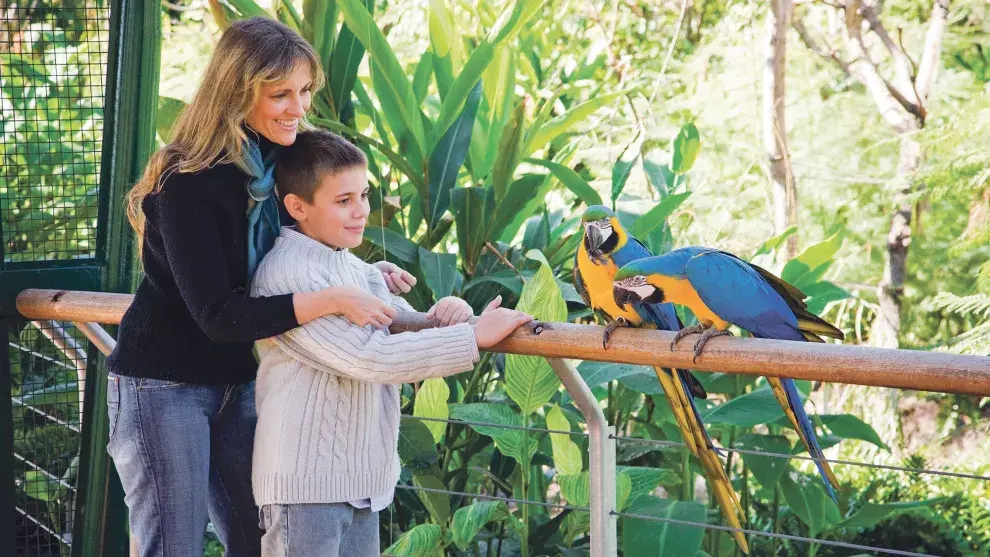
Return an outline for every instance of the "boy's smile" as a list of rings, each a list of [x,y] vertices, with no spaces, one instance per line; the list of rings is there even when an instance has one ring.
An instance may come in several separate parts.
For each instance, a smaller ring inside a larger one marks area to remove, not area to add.
[[[298,222],[299,231],[331,247],[353,249],[362,243],[364,230],[370,211],[368,192],[367,169],[363,166],[355,166],[323,177],[311,203],[307,202],[294,194],[287,195],[285,201],[288,210]]]

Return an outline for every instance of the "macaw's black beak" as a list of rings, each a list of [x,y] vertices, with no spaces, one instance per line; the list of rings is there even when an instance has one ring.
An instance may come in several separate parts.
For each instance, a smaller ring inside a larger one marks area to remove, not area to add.
[[[587,245],[589,252],[598,251],[604,242],[604,240],[599,229],[595,225],[589,224],[585,226],[586,235],[585,233]]]
[[[617,286],[613,286],[613,298],[617,305],[624,309],[629,305],[640,302],[642,300],[636,292]]]

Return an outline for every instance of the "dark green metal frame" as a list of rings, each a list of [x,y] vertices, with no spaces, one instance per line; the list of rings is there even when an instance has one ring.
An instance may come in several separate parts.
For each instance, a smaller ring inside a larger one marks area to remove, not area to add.
[[[96,259],[4,265],[0,245],[0,335],[5,338],[12,317],[16,315],[14,301],[18,292],[26,288],[45,288],[123,292],[132,290],[134,263],[134,241],[125,213],[127,192],[140,175],[154,147],[161,44],[161,3],[147,0],[112,0],[109,28],[110,37],[104,112],[104,129]],[[73,534],[72,557],[122,557],[128,554],[126,511],[120,484],[106,451],[108,428],[106,410],[106,374],[102,358],[90,345],[84,413],[88,418],[83,425],[76,521]],[[0,547],[13,548],[13,464],[9,358],[0,358]]]

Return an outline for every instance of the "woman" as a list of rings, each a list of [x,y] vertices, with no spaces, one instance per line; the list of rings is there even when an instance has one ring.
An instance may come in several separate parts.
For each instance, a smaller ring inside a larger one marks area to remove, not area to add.
[[[236,23],[225,31],[206,69],[199,91],[176,123],[172,142],[153,155],[142,177],[130,192],[128,214],[139,238],[145,276],[119,328],[117,347],[108,359],[109,450],[124,487],[133,543],[144,557],[201,556],[206,518],[211,519],[228,556],[259,555],[261,534],[250,486],[252,444],[256,421],[253,381],[258,367],[252,351],[254,340],[271,337],[328,314],[339,314],[359,325],[387,326],[396,312],[376,297],[356,288],[343,287],[264,298],[249,298],[251,276],[279,230],[272,170],[279,146],[292,145],[313,96],[325,80],[316,53],[297,33],[272,19],[254,18]],[[407,291],[416,280],[394,266],[379,266],[393,290]]]

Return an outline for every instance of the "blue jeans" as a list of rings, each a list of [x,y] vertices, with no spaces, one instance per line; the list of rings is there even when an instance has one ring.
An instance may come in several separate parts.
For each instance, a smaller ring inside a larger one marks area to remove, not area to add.
[[[254,433],[257,419],[255,407],[254,384],[210,386],[131,377],[110,374],[108,381],[108,403],[110,431],[108,449],[122,483],[129,512],[131,536],[142,557],[202,557],[207,519],[211,520],[228,557],[255,557],[260,555],[261,531],[258,526],[258,511],[253,501],[250,476]]]
[[[358,509],[347,503],[328,503],[324,504],[297,504],[283,505],[275,504],[263,506],[261,512],[261,524],[266,530],[262,541],[263,557],[380,557],[378,513],[368,508]]]

